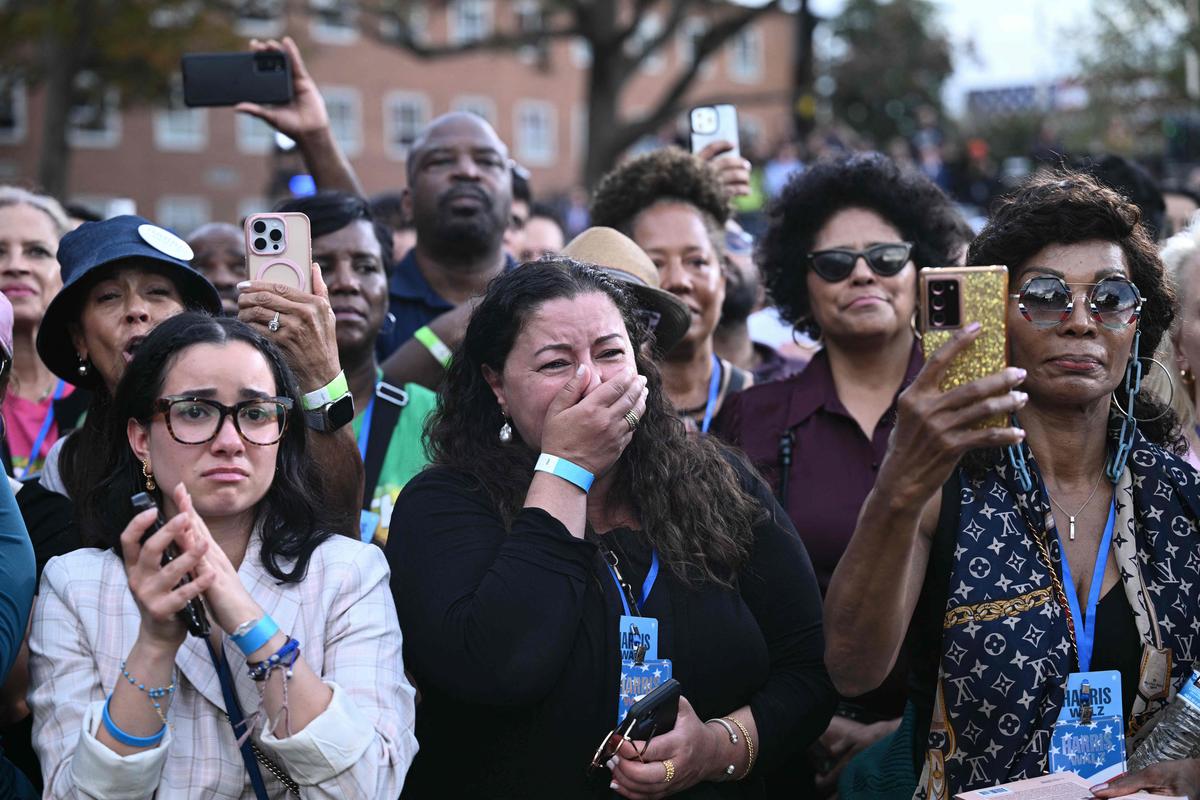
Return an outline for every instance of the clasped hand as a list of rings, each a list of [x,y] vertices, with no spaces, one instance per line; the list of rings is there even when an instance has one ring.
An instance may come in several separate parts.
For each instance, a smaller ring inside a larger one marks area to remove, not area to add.
[[[261,609],[248,593],[223,549],[214,541],[204,521],[195,510],[186,488],[180,483],[173,492],[173,498],[180,511],[142,544],[141,539],[154,523],[158,511],[149,509],[133,517],[119,538],[130,588],[141,615],[141,632],[150,642],[176,650],[186,638],[187,628],[177,615],[191,599],[202,596],[214,622],[228,633],[245,621],[262,615]],[[163,554],[173,543],[179,554],[168,564],[162,565]],[[188,573],[193,577],[189,582],[181,583]]]
[[[634,800],[652,800],[680,792],[710,778],[715,769],[720,768],[718,737],[729,740],[723,729],[718,732],[700,720],[686,699],[681,697],[675,727],[670,731],[647,742],[624,742],[611,763],[613,789],[622,796]],[[669,759],[674,769],[669,782],[665,780],[667,772],[663,762]]]

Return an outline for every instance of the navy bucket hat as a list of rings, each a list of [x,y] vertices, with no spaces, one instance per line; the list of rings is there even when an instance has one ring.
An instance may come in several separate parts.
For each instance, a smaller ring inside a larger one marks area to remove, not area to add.
[[[89,369],[86,375],[79,375],[79,356],[72,341],[69,325],[78,322],[80,310],[89,289],[94,283],[107,277],[117,268],[127,266],[148,268],[170,277],[177,288],[186,308],[218,315],[221,311],[220,297],[210,282],[188,264],[193,255],[191,248],[175,234],[139,216],[125,215],[101,221],[85,223],[61,239],[57,254],[64,286],[48,305],[39,328],[36,345],[39,356],[54,374],[79,388],[94,388],[102,383],[96,369]]]

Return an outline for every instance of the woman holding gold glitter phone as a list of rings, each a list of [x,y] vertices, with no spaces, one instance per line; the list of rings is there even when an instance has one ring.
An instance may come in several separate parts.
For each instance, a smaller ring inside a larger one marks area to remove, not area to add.
[[[1200,565],[1193,527],[1200,516],[1200,478],[1177,454],[1181,445],[1177,420],[1164,401],[1141,390],[1141,376],[1174,314],[1174,301],[1153,243],[1140,222],[1137,208],[1084,173],[1037,176],[1004,200],[970,249],[967,263],[1009,266],[1009,368],[943,394],[937,384],[949,361],[979,334],[973,325],[935,354],[899,400],[897,426],[876,483],[826,596],[827,662],[839,690],[854,694],[871,688],[884,678],[909,630],[913,688],[905,726],[879,746],[907,752],[913,767],[908,794],[931,800],[1047,772],[1060,763],[1067,686],[1087,672],[1117,671],[1122,705],[1110,711],[1132,739],[1160,710],[1191,668],[1191,634],[1200,623],[1200,596],[1187,580]],[[973,423],[999,413],[1011,418],[1009,426],[976,430]]]

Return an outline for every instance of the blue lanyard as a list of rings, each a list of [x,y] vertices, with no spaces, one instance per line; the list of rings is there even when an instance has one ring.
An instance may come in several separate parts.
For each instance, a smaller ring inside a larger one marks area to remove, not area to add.
[[[640,599],[634,605],[638,616],[642,616],[642,609],[646,603],[656,581],[659,571],[659,559],[656,549],[652,553],[651,564],[643,585]],[[617,587],[625,615],[630,617],[631,613],[629,603],[626,598],[626,593],[614,568],[606,559],[605,563]]]
[[[1115,500],[1110,505],[1108,518],[1096,560],[1089,592],[1087,614],[1081,617],[1079,600],[1070,570],[1065,548],[1060,535],[1059,539],[1063,589],[1067,596],[1077,641],[1079,671],[1084,672],[1089,671],[1093,648],[1096,612],[1109,556],[1115,521]]]
[[[701,428],[701,433],[706,434],[709,430],[721,384],[722,372],[720,359],[714,354],[712,357],[713,366],[705,412]]]
[[[361,458],[365,462],[371,427],[373,414],[373,409],[375,397],[373,395],[362,415],[362,420],[357,442]]]
[[[54,420],[54,401],[60,399],[66,383],[60,378],[56,385],[51,402],[40,429],[33,443],[27,463],[20,477],[22,479],[28,476],[31,472]]]

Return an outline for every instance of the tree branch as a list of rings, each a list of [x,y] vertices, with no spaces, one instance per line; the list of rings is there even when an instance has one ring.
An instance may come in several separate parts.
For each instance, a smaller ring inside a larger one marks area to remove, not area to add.
[[[715,24],[698,39],[694,47],[692,63],[680,73],[655,105],[654,110],[623,125],[617,139],[618,149],[623,150],[638,139],[656,130],[677,113],[684,97],[694,82],[705,60],[723,45],[729,39],[765,13],[776,10],[781,0],[771,0],[767,4],[747,10],[739,14],[727,17]]]

